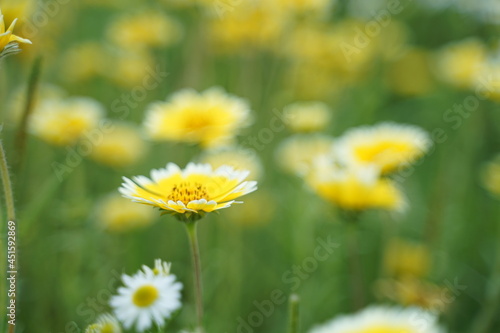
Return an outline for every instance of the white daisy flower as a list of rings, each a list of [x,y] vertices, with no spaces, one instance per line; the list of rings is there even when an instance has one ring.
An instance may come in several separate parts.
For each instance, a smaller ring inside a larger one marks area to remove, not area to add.
[[[181,307],[180,299],[181,295],[182,284],[176,281],[175,275],[170,275],[170,265],[157,260],[155,269],[144,266],[143,270],[132,276],[126,275],[122,275],[122,280],[125,286],[118,289],[118,295],[113,296],[110,301],[110,304],[113,309],[116,316],[127,330],[134,326],[137,331],[142,332],[150,328],[155,324],[161,328],[165,323],[165,319],[171,318],[172,313]]]
[[[115,317],[109,314],[104,314],[99,316],[94,324],[88,326],[85,333],[122,333],[122,331],[118,321]]]
[[[189,163],[184,170],[173,163],[168,163],[165,169],[152,169],[150,178],[143,176],[137,176],[130,179],[124,177],[124,182],[119,190],[123,196],[136,202],[160,208],[165,213],[172,214],[184,219],[192,218],[196,219],[201,217],[206,213],[229,207],[234,203],[241,203],[234,200],[257,189],[256,181],[245,181],[250,171],[242,170],[236,170],[232,167],[223,165],[215,169],[209,164],[201,164]]]
[[[350,315],[340,316],[320,326],[318,326],[309,331],[311,333],[364,333],[373,332],[396,333],[442,333],[443,331],[438,324],[437,316],[431,313],[418,308],[404,308],[384,306],[371,306],[358,313]]]
[[[155,259],[155,265],[153,269],[145,265],[142,266],[142,269],[145,274],[149,275],[154,274],[152,275],[157,275],[166,276],[170,275],[171,263],[166,262],[161,260],[162,259]]]

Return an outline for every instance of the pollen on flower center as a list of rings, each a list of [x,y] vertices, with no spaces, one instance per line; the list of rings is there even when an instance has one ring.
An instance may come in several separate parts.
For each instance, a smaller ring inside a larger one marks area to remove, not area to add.
[[[180,201],[186,204],[194,200],[204,199],[208,199],[208,193],[207,188],[203,185],[199,183],[194,183],[184,182],[179,184],[175,184],[167,198],[175,202]]]
[[[149,285],[145,285],[137,289],[133,295],[133,302],[136,306],[141,307],[147,307],[154,303],[157,298],[158,298],[159,294],[158,290],[155,286]]]

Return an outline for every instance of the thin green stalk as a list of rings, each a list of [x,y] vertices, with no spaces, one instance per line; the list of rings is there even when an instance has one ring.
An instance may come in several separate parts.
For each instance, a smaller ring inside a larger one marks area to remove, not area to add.
[[[203,333],[203,299],[201,269],[201,265],[198,242],[197,231],[197,222],[186,222],[185,224],[190,244],[193,266],[196,301],[197,319],[198,331]]]
[[[359,251],[359,243],[358,239],[359,235],[359,230],[357,222],[357,215],[349,218],[345,226],[346,230],[347,253],[348,257],[347,258],[349,266],[349,274],[353,306],[353,310],[358,310],[364,307],[365,303],[366,303],[363,279],[363,271]]]
[[[498,316],[498,312],[500,308],[500,244],[496,250],[496,258],[493,270],[487,291],[486,301],[484,305],[473,323],[471,331],[473,333],[486,333],[490,332],[491,327]],[[498,233],[500,236],[500,227],[498,227]]]
[[[300,329],[299,310],[300,297],[296,294],[292,294],[289,298],[289,333],[298,333]]]
[[[13,191],[12,190],[12,186],[10,178],[6,156],[2,141],[0,139],[0,170],[3,187],[4,195],[6,203],[7,217],[7,221],[16,221],[16,220]],[[9,325],[8,332],[11,333],[15,333],[15,325]],[[5,288],[2,289],[6,291],[6,281],[7,280],[3,279],[3,283],[5,284]],[[6,305],[9,299],[7,298],[6,302],[2,304]],[[4,252],[7,253],[7,251]]]
[[[42,58],[39,56],[34,61],[28,83],[27,95],[26,96],[26,101],[18,131],[17,132],[15,144],[17,155],[15,158],[15,162],[18,169],[22,167],[26,145],[27,127],[28,121],[34,107],[35,97],[37,89],[41,71]]]
[[[12,189],[12,185],[10,179],[7,161],[5,152],[2,141],[0,139],[0,169],[6,203],[7,215],[8,220],[15,221],[16,217],[15,213],[14,198]]]

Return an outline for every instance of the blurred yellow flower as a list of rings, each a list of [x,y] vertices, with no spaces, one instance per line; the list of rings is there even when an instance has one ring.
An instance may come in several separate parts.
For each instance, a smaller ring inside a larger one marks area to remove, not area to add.
[[[211,37],[217,48],[216,51],[222,51],[229,52],[241,50],[248,50],[252,48],[259,48],[268,49],[272,48],[279,39],[284,30],[287,20],[286,14],[284,11],[269,5],[267,0],[244,0],[234,6],[230,6],[225,10],[220,11],[219,15],[214,15],[209,22],[209,29]]]
[[[181,35],[182,30],[180,24],[175,20],[164,14],[160,11],[154,10],[147,10],[142,12],[130,14],[127,13],[117,17],[109,26],[107,32],[108,39],[118,46],[124,49],[135,50],[150,47],[165,47],[171,45],[179,40]]]
[[[88,131],[97,126],[101,118],[104,114],[104,108],[100,103],[90,98],[78,97],[73,98],[59,99],[49,99],[42,102],[34,111],[30,119],[29,128],[32,134],[51,144],[59,146],[72,145],[76,143]]]
[[[249,171],[237,171],[229,166],[222,166],[214,170],[209,164],[199,164],[189,163],[185,169],[180,169],[176,164],[168,163],[166,168],[151,170],[151,178],[140,176],[133,177],[132,180],[125,177],[120,190],[123,196],[132,200],[132,201],[159,208],[163,214],[171,214],[184,221],[191,221],[199,219],[209,212],[229,207],[234,203],[239,203],[236,199],[257,189],[256,181],[245,181]]]
[[[327,104],[320,102],[299,102],[286,106],[285,113],[288,120],[286,124],[293,132],[317,132],[323,130],[328,126],[331,119],[332,112]]]
[[[340,162],[349,165],[376,165],[384,174],[395,170],[399,167],[403,167],[413,162],[425,154],[431,146],[432,142],[429,135],[423,130],[416,126],[392,123],[387,122],[372,126],[364,126],[355,128],[348,131],[341,137],[337,141],[335,152]]]
[[[148,207],[142,205],[138,205],[123,197],[118,194],[113,193],[101,199],[97,206],[96,213],[96,219],[98,224],[102,229],[113,232],[125,232],[148,226],[154,221],[155,216],[154,212]]]
[[[439,325],[437,316],[431,312],[420,309],[415,307],[411,308],[377,305],[373,305],[354,314],[339,316],[328,322],[310,330],[309,333],[441,333],[442,331]]]
[[[431,71],[427,52],[425,50],[417,49],[410,49],[388,64],[388,78],[390,87],[395,93],[407,96],[419,96],[429,93],[433,88],[434,82]]]
[[[494,195],[500,197],[500,153],[491,161],[486,164],[483,168],[481,177],[482,177],[483,186]]]
[[[321,197],[333,203],[344,210],[357,211],[362,211],[370,209],[379,209],[391,211],[401,211],[406,207],[406,202],[403,194],[391,180],[379,177],[378,171],[372,167],[360,167],[347,169],[339,167],[328,157],[316,159],[314,165],[306,179],[310,187]]]
[[[106,133],[103,133],[103,140],[94,146],[90,158],[100,163],[113,167],[125,167],[136,163],[144,156],[147,147],[137,128],[134,125],[126,123],[115,123],[110,131]]]
[[[292,65],[285,75],[287,79],[285,79],[289,95],[292,98],[311,100],[326,100],[338,97],[348,85],[348,84],[339,77],[321,67],[315,62],[310,62],[303,64],[301,63]]]
[[[448,302],[442,299],[445,289],[434,284],[411,277],[405,277],[400,279],[385,279],[377,281],[375,285],[375,292],[380,296],[396,302],[404,306],[416,306],[427,310],[443,312],[444,311]]]
[[[500,61],[496,59],[486,63],[479,72],[475,79],[474,84],[475,91],[489,99],[495,102],[500,103]]]
[[[98,317],[95,323],[88,326],[85,333],[122,333],[120,325],[117,319],[113,316],[109,314],[103,314]]]
[[[250,121],[250,110],[246,101],[226,93],[221,88],[212,88],[200,93],[190,89],[186,89],[173,94],[167,102],[157,102],[149,106],[145,117],[144,124],[147,133],[151,139],[161,141],[175,141],[201,144],[204,147],[212,147],[230,144],[235,136],[242,127],[249,125]]]
[[[37,2],[33,0],[2,0],[1,7],[0,15],[3,14],[6,21],[14,21],[17,17],[19,20],[17,24],[18,28],[22,28],[23,26],[36,9]]]
[[[357,47],[354,42],[358,37],[357,32],[364,28],[363,22],[346,18],[333,25],[323,23],[301,24],[290,31],[285,43],[276,43],[276,49],[282,55],[292,60],[291,70],[288,74],[287,82],[294,91],[294,95],[298,94],[301,98],[318,99],[326,99],[344,88],[354,84],[365,78],[379,52],[379,46],[376,40],[371,40],[362,47]]]
[[[487,50],[485,46],[480,40],[474,38],[470,38],[444,46],[436,55],[436,70],[439,77],[444,81],[460,88],[470,88],[473,84],[479,72],[487,59]]]
[[[214,170],[224,165],[232,166],[235,170],[240,171],[248,170],[250,172],[247,179],[253,180],[257,180],[262,176],[263,168],[260,159],[254,150],[237,147],[223,147],[215,149],[207,150],[202,154],[200,160],[203,163],[207,163],[211,165]]]
[[[67,81],[84,81],[106,73],[111,69],[110,64],[112,64],[110,57],[104,46],[97,42],[83,42],[68,49],[62,57],[62,74]]]
[[[429,272],[431,259],[429,250],[425,245],[407,241],[401,239],[397,239],[390,242],[385,251],[384,262],[385,270],[390,276],[397,277],[425,277]]]
[[[284,140],[279,146],[276,152],[276,159],[281,168],[288,173],[296,175],[306,175],[312,166],[314,161],[317,157],[331,153],[333,149],[334,139],[325,135],[317,134],[303,135],[294,135]]]
[[[301,14],[311,12],[323,13],[329,10],[333,10],[333,6],[336,4],[337,0],[268,0],[271,5],[275,5],[282,10],[289,10],[294,13]]]
[[[7,30],[6,30],[3,13],[0,8],[0,58],[12,54],[19,52],[20,50],[18,46],[19,43],[31,44],[30,40],[22,38],[18,36],[13,33],[16,23],[18,19],[16,17]]]
[[[302,65],[312,64],[335,76],[337,80],[356,81],[365,73],[371,65],[375,56],[377,56],[377,45],[376,41],[371,42],[361,48],[356,47],[353,42],[357,37],[357,31],[364,28],[363,22],[351,19],[347,19],[339,22],[332,26],[321,23],[299,25],[293,30],[284,47],[282,52]]]
[[[287,39],[284,44],[278,44],[282,51],[283,55],[293,58],[302,63],[307,62],[315,63],[318,67],[329,67],[332,62],[331,56],[334,51],[332,27],[324,24],[297,24],[292,31],[291,29],[290,35]]]
[[[155,67],[154,57],[146,50],[124,50],[119,49],[111,51],[110,55],[113,66],[106,71],[106,76],[115,83],[123,87],[132,89],[139,85],[140,86],[144,85],[144,80],[151,72]]]

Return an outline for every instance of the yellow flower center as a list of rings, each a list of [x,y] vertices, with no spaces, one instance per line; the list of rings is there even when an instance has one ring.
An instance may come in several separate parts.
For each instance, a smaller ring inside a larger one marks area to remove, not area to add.
[[[366,162],[371,162],[387,158],[400,158],[405,156],[411,151],[411,147],[407,144],[403,143],[385,142],[381,142],[376,144],[364,147],[358,147],[356,150],[359,159]]]
[[[114,326],[112,324],[108,323],[104,324],[103,324],[101,328],[100,333],[114,333],[115,331]]]
[[[412,331],[407,328],[401,327],[389,326],[391,327],[383,326],[379,326],[375,327],[372,327],[358,331],[352,333],[411,333]]]
[[[205,116],[201,114],[197,113],[196,116],[190,117],[185,120],[185,128],[190,132],[198,132],[211,126],[213,122],[210,117]]]
[[[193,200],[206,199],[208,200],[208,195],[207,188],[203,185],[197,182],[193,183],[188,182],[184,182],[179,184],[174,185],[170,193],[167,198],[175,202],[181,201],[186,204]]]
[[[137,289],[133,295],[133,302],[136,306],[141,307],[147,307],[154,303],[157,298],[158,298],[159,294],[158,289],[155,287],[151,285],[145,285]]]

